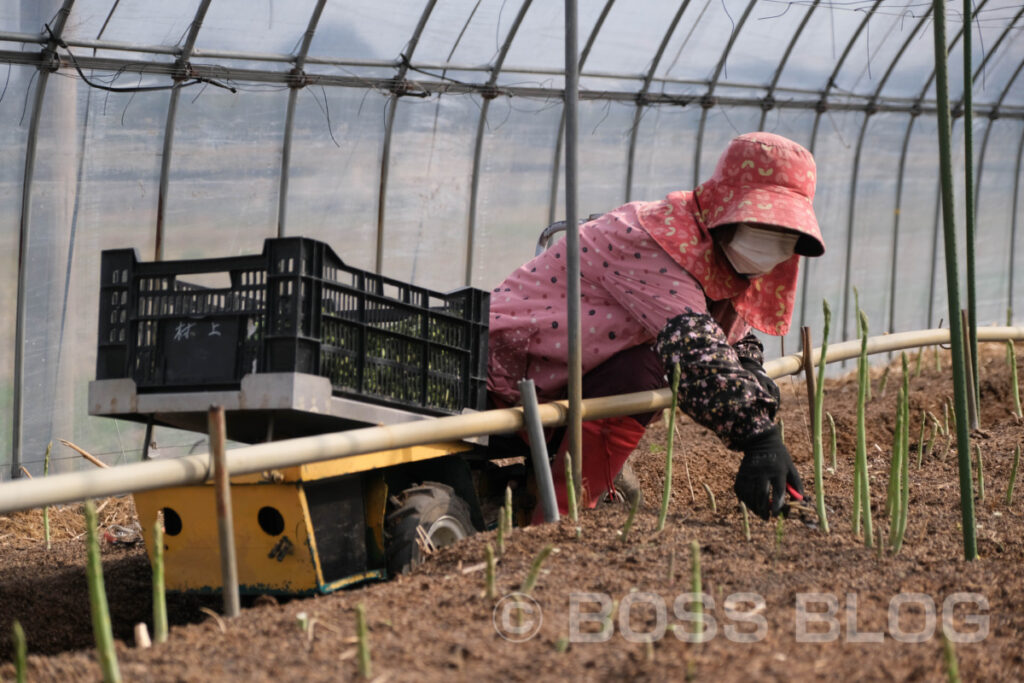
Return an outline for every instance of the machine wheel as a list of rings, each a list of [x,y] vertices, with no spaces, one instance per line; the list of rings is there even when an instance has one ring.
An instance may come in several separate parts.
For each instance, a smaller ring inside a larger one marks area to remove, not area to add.
[[[423,482],[422,484],[405,490],[399,496],[391,498],[392,510],[386,519],[387,539],[387,560],[388,570],[392,575],[406,572],[422,563],[431,550],[448,545],[475,533],[469,506],[450,486],[435,482]]]

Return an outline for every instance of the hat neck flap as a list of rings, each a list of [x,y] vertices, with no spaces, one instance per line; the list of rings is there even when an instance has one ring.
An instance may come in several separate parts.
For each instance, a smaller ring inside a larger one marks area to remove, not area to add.
[[[640,224],[669,256],[699,282],[708,298],[714,301],[728,300],[738,314],[752,327],[767,334],[783,336],[789,331],[794,306],[800,256],[796,255],[778,265],[765,275],[749,278],[738,275],[715,244],[706,225],[709,210],[701,208],[700,198],[715,181],[707,181],[694,192],[672,192],[664,200],[642,203],[638,210]]]

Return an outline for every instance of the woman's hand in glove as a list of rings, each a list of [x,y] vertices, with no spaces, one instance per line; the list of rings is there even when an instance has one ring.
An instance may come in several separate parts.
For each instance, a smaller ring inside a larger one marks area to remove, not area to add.
[[[784,506],[787,483],[791,485],[796,492],[803,495],[802,483],[788,450],[782,441],[778,427],[774,426],[771,430],[753,439],[742,446],[744,454],[734,485],[734,490],[740,500],[757,515],[766,520],[780,512]]]

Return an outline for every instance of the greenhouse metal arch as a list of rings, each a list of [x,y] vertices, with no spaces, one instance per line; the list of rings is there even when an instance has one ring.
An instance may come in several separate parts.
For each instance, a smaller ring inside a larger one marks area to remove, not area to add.
[[[330,242],[347,263],[440,290],[468,284],[488,289],[531,254],[538,232],[564,216],[563,3],[424,0],[388,4],[318,0],[254,3],[220,0],[159,3],[152,0],[15,0],[0,7],[0,133],[5,162],[0,173],[0,238],[4,246],[3,319],[0,479],[40,472],[47,444],[63,438],[88,445],[108,463],[139,459],[141,427],[86,416],[86,387],[94,372],[100,251],[133,246],[145,260],[256,253],[267,236],[304,235]],[[826,257],[806,263],[795,322],[820,327],[822,298],[842,313],[835,334],[853,335],[852,287],[875,328],[892,332],[941,325],[946,295],[942,282],[934,66],[929,6],[906,2],[774,2],[689,0],[637,3],[596,0],[579,3],[578,208],[582,216],[695,185],[733,135],[761,128],[793,138],[815,152],[820,177],[815,205],[828,247]],[[1019,3],[979,0],[971,25],[977,233],[979,325],[1015,320],[1024,132],[1024,10]],[[958,4],[947,4],[956,162],[963,195],[963,25]],[[195,438],[169,432],[155,437],[162,452],[188,453]],[[78,461],[55,451],[56,468],[74,468]],[[778,351],[799,346],[797,325]]]

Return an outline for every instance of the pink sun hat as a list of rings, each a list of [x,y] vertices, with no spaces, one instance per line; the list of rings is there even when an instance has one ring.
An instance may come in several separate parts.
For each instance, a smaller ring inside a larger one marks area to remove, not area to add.
[[[764,132],[753,132],[734,138],[721,156],[711,178],[695,190],[701,218],[708,230],[727,225],[739,223],[770,225],[800,234],[795,252],[804,256],[821,256],[824,252],[825,246],[813,208],[816,179],[816,165],[810,152],[800,145],[782,136]]]

